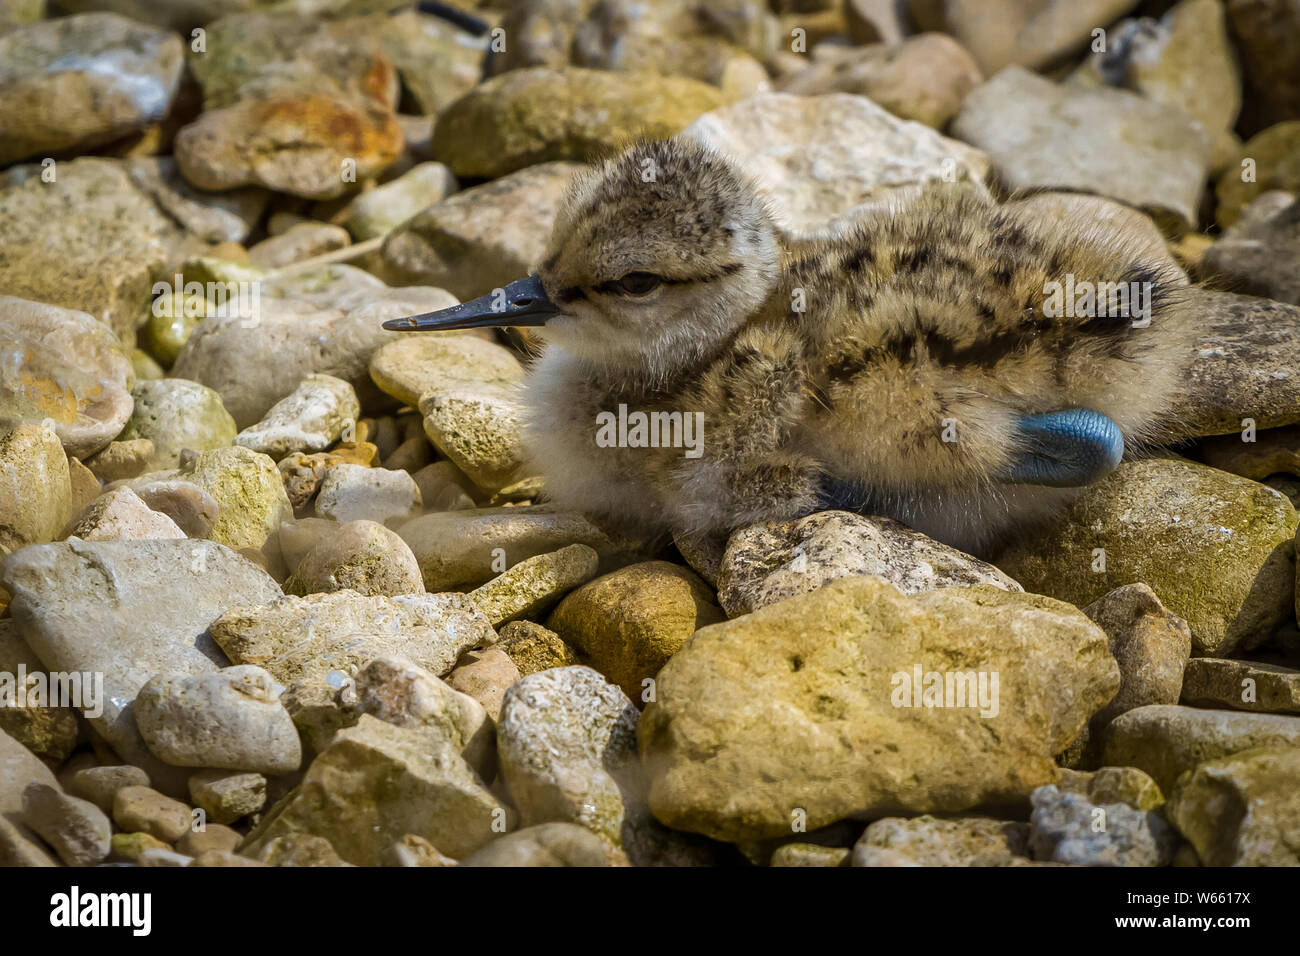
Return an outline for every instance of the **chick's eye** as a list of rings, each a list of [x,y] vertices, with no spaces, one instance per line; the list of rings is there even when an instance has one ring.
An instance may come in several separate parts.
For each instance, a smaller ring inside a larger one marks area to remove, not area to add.
[[[632,272],[625,275],[613,283],[614,290],[620,293],[635,296],[642,296],[648,294],[660,286],[662,280],[660,276],[646,272]]]

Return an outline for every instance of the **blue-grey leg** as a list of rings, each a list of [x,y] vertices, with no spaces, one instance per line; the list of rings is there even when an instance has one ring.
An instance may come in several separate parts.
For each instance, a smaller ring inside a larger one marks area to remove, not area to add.
[[[1063,411],[1022,417],[1018,426],[1021,454],[996,477],[1003,482],[1061,487],[1083,486],[1097,480],[1117,467],[1124,454],[1124,438],[1118,426],[1104,414],[1086,409],[1070,409]]]

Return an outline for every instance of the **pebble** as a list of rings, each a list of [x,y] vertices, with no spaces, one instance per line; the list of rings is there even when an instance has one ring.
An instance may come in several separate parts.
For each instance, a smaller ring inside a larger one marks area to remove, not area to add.
[[[352,199],[340,215],[340,219],[355,241],[359,242],[387,235],[423,210],[456,192],[458,184],[450,169],[441,162],[423,162],[392,180],[365,192]]]
[[[1300,714],[1300,670],[1262,662],[1203,657],[1190,659],[1182,675],[1181,701],[1192,706],[1285,714]]]
[[[296,510],[305,509],[316,495],[327,471],[338,464],[350,464],[368,467],[376,464],[378,449],[370,442],[360,441],[339,444],[329,451],[311,454],[293,453],[281,460],[278,464],[290,502]]]
[[[148,470],[151,461],[155,455],[154,442],[146,437],[114,441],[89,459],[89,466],[97,481],[110,482],[137,477]]]
[[[1215,215],[1219,226],[1229,227],[1236,223],[1255,200],[1267,192],[1280,191],[1300,195],[1300,118],[1289,117],[1286,121],[1280,122],[1257,133],[1245,142],[1225,166],[1215,185],[1216,208]]]
[[[1203,866],[1300,866],[1300,808],[1295,781],[1300,773],[1300,753],[1293,742],[1285,749],[1260,748],[1202,761],[1172,789],[1167,810],[1168,817],[1194,848]]]
[[[575,824],[557,821],[524,828],[501,836],[461,861],[460,865],[467,867],[553,867],[559,866],[598,867],[613,865],[608,845],[588,829]]]
[[[43,425],[19,425],[0,433],[0,554],[11,552],[30,544],[50,541],[59,535],[71,516],[71,488],[67,457],[54,430]]]
[[[1093,866],[1166,866],[1171,862],[1178,845],[1178,835],[1162,817],[1153,812],[1137,810],[1124,803],[1096,805],[1080,794],[1062,791],[1052,784],[1034,790],[1031,797],[1034,808],[1030,818],[1029,845],[1035,859],[1072,865]]]
[[[171,765],[247,771],[271,775],[288,773],[299,768],[302,758],[301,746],[291,718],[278,699],[282,689],[264,669],[254,666],[235,666],[214,673],[191,676],[155,676],[139,690],[135,703],[136,723],[146,743],[154,754]]]
[[[458,177],[493,179],[525,167],[553,160],[587,160],[624,143],[634,135],[659,140],[673,135],[701,114],[721,105],[723,97],[719,89],[683,77],[628,74],[564,67],[559,69],[533,68],[514,70],[483,82],[445,108],[437,117],[432,144],[434,158],[447,164]]]
[[[130,765],[92,766],[78,771],[72,775],[67,789],[75,796],[89,801],[106,813],[111,813],[116,792],[128,786],[150,787],[149,776],[140,768]]]
[[[467,385],[478,383],[507,386],[522,382],[525,370],[512,352],[500,345],[466,334],[439,334],[431,336],[407,336],[384,345],[375,352],[370,361],[369,375],[378,387],[404,404],[415,408],[423,396],[446,384]]]
[[[1179,776],[1203,763],[1257,747],[1300,747],[1300,717],[1235,711],[1207,710],[1178,705],[1149,705],[1128,712],[1115,719],[1108,727],[1102,761],[1108,765],[1137,767],[1150,775],[1165,793],[1171,793]]]
[[[1300,306],[1300,211],[1300,204],[1293,193],[1276,190],[1261,194],[1242,210],[1241,216],[1206,253],[1203,262],[1204,271],[1235,291]]]
[[[444,288],[463,300],[478,297],[536,270],[544,254],[556,216],[571,180],[582,165],[569,162],[550,162],[530,166],[448,196],[425,207],[410,208],[403,220],[387,233],[381,251],[384,275],[395,284],[424,284]],[[447,336],[431,337],[445,342]]]
[[[381,865],[400,867],[448,867],[458,865],[457,861],[445,855],[425,839],[412,834],[408,834],[387,849]]]
[[[175,33],[111,13],[95,12],[34,22],[0,35],[0,111],[6,118],[5,138],[0,147],[0,165],[33,156],[97,146],[164,119],[175,97],[183,68],[184,46]]]
[[[519,481],[525,456],[523,444],[523,420],[516,390],[509,387],[484,384],[461,386],[448,383],[439,385],[420,399],[419,408],[424,417],[424,429],[430,441],[484,492],[497,492]]]
[[[1018,584],[996,568],[934,540],[891,519],[865,516],[841,511],[823,511],[797,520],[753,525],[731,534],[717,576],[718,602],[732,618],[796,595],[813,591],[829,581],[844,577],[866,575],[885,579],[906,594],[943,587],[985,584],[1011,591],[1023,590]]]
[[[576,652],[553,631],[532,621],[521,620],[508,623],[499,629],[499,638],[495,646],[508,655],[515,664],[520,674],[524,676],[552,668],[569,666],[580,663]]]
[[[1032,789],[1055,780],[1054,755],[1064,751],[1119,687],[1119,673],[1102,632],[1075,608],[1046,597],[977,586],[904,595],[884,581],[861,577],[842,579],[739,618],[703,628],[673,656],[656,678],[657,699],[647,707],[639,728],[641,756],[651,781],[649,802],[656,818],[667,825],[724,840],[757,839],[786,835],[796,812],[810,830],[844,818],[889,812],[948,813],[1027,799]],[[957,699],[956,679],[944,707],[915,706],[937,679],[923,676],[945,660],[977,678],[969,683],[978,699],[978,673],[985,673],[984,706]],[[992,693],[992,674],[998,674],[999,688],[1016,688],[1013,708]],[[805,781],[820,781],[811,792]]]
[[[977,817],[950,820],[924,815],[912,818],[886,817],[869,825],[851,850],[851,865],[857,867],[940,866],[952,867],[1025,865],[1029,863],[1029,828],[1025,823]]]
[[[117,827],[124,831],[147,834],[167,844],[173,844],[191,829],[193,820],[190,808],[185,804],[148,787],[130,786],[119,790],[115,793],[112,816]]]
[[[276,465],[270,457],[239,446],[232,446],[198,452],[171,477],[196,485],[208,493],[218,506],[216,517],[208,531],[208,539],[237,550],[261,553],[267,548],[274,548],[274,537],[282,520],[292,516],[292,510]]]
[[[7,430],[23,424],[38,425],[49,421],[68,454],[85,459],[104,447],[122,430],[132,412],[132,370],[127,352],[112,331],[87,313],[0,294],[0,416],[0,429]],[[0,285],[9,286],[2,278],[4,268],[0,263]]]
[[[196,858],[206,852],[215,851],[234,852],[243,840],[242,834],[226,826],[209,821],[200,829],[192,829],[177,840],[176,849],[179,853],[192,858]]]
[[[1178,458],[1162,458],[1123,463],[1112,475],[1086,489],[1059,524],[1050,525],[996,557],[996,564],[1031,590],[1084,606],[1123,584],[1146,583],[1168,610],[1189,623],[1195,655],[1223,655],[1235,649],[1248,650],[1263,641],[1291,613],[1294,585],[1291,558],[1281,545],[1294,538],[1298,518],[1286,497],[1263,485]]]
[[[143,768],[155,785],[169,792],[184,789],[178,773],[152,757],[138,733],[128,710],[140,688],[157,673],[200,674],[214,671],[226,662],[206,632],[210,623],[230,606],[275,600],[281,591],[264,571],[225,547],[208,541],[170,540],[84,542],[73,540],[25,548],[7,559],[0,570],[0,583],[13,596],[9,612],[18,625],[20,636],[51,670],[103,674],[102,714],[90,718],[90,723],[125,761]]]
[[[510,657],[503,651],[494,647],[467,651],[447,677],[447,685],[479,702],[494,721],[499,719],[504,697],[509,688],[520,678],[520,673]]]
[[[448,674],[463,651],[492,640],[494,633],[486,618],[464,595],[450,593],[368,597],[348,590],[304,597],[288,596],[256,607],[246,598],[240,607],[210,620],[211,637],[234,663],[259,665],[285,685],[307,675],[322,674],[345,664],[349,654],[368,654],[361,663],[384,653],[401,655],[437,675]]]
[[[649,700],[655,675],[699,628],[721,621],[724,616],[707,585],[690,570],[668,562],[654,561],[624,567],[582,586],[563,600],[545,624],[634,700]]]
[[[494,628],[523,617],[534,617],[547,609],[565,594],[593,578],[597,572],[599,557],[595,550],[585,545],[575,544],[559,550],[525,559],[489,582],[469,592],[469,598],[482,609]]]
[[[268,455],[277,461],[294,452],[309,453],[321,451],[340,439],[360,416],[360,407],[355,391],[349,383],[330,375],[315,374],[305,377],[293,392],[273,405],[258,423],[242,430],[233,439],[234,443]]]
[[[248,252],[249,264],[262,269],[276,269],[346,247],[352,242],[347,229],[332,224],[308,221],[298,224],[278,235],[269,237],[249,248]]]
[[[285,592],[302,596],[315,593],[351,590],[366,596],[424,593],[424,588],[418,564],[408,545],[394,531],[374,521],[360,520],[333,525],[302,558],[284,585]]]
[[[179,377],[138,383],[132,391],[134,409],[118,437],[119,442],[146,439],[153,443],[155,453],[148,461],[148,470],[154,471],[177,467],[183,450],[206,451],[230,446],[236,435],[235,423],[216,391],[201,384]]]
[[[183,539],[188,536],[166,515],[152,510],[130,489],[124,487],[107,492],[94,501],[76,520],[70,534],[89,541],[170,539]]]
[[[1008,190],[1064,190],[1098,194],[1140,208],[1171,232],[1184,232],[1196,225],[1200,196],[1211,159],[1212,138],[1198,123],[1183,112],[1126,91],[1109,88],[1090,89],[1058,84],[1018,66],[1006,67],[968,95],[951,128],[954,136],[985,151]]]
[[[501,831],[495,824],[506,821],[506,809],[484,786],[456,749],[424,731],[394,726],[363,714],[355,727],[341,730],[331,745],[313,761],[294,793],[252,831],[240,851],[254,856],[275,839],[292,833],[325,838],[344,861],[361,866],[379,865],[387,848],[407,834],[420,836],[456,859],[469,855]]]
[[[940,180],[949,166],[956,182],[970,183],[978,189],[990,169],[983,153],[921,124],[900,119],[866,97],[840,93],[813,96],[773,93],[757,95],[704,115],[681,134],[726,155],[754,180],[782,228],[796,235],[818,235],[832,231],[834,220],[852,219],[856,207],[913,194],[921,184]]]
[[[94,804],[86,800],[66,795],[54,786],[38,783],[29,783],[23,792],[23,822],[53,848],[63,862],[69,866],[94,866],[106,859],[111,851],[112,826],[107,816]]]
[[[426,514],[398,528],[398,532],[411,548],[420,565],[426,590],[432,592],[473,590],[520,561],[576,543],[587,544],[606,560],[619,551],[618,545],[596,526],[580,515],[552,511],[543,506],[486,509]]]
[[[1242,66],[1247,92],[1243,121],[1251,131],[1300,116],[1300,81],[1291,67],[1300,60],[1300,13],[1285,0],[1232,0],[1225,5],[1235,49]]]
[[[776,867],[837,867],[850,865],[852,851],[848,848],[838,847],[827,847],[814,844],[800,843],[790,843],[777,848],[770,857],[769,866]]]
[[[1095,805],[1123,803],[1137,810],[1154,810],[1164,803],[1165,799],[1158,785],[1149,775],[1134,767],[1102,767],[1090,773],[1062,768],[1061,776],[1056,785],[1061,792],[1077,793]]]
[[[134,484],[132,489],[151,510],[167,515],[188,537],[203,538],[207,536],[221,508],[215,498],[205,490],[192,482],[173,479],[150,479]]]
[[[400,525],[421,514],[422,502],[418,486],[408,472],[350,464],[336,464],[327,469],[315,499],[314,510],[317,516],[343,522],[366,520],[392,526]]]
[[[112,853],[110,859],[115,862],[126,862],[136,864],[145,852],[154,851],[167,851],[171,849],[167,843],[148,833],[140,832],[113,834],[111,841]]]
[[[229,824],[260,811],[266,803],[267,791],[267,780],[262,774],[242,771],[209,770],[193,773],[188,780],[188,791],[193,804],[204,811],[209,821],[216,824]]]
[[[81,736],[76,712],[71,706],[48,706],[51,702],[45,699],[27,697],[21,704],[9,695],[17,689],[19,673],[26,672],[28,687],[39,686],[37,675],[45,673],[44,666],[19,635],[15,622],[9,618],[0,618],[0,685],[5,703],[0,705],[0,729],[37,756],[57,764],[67,758],[77,746]]]

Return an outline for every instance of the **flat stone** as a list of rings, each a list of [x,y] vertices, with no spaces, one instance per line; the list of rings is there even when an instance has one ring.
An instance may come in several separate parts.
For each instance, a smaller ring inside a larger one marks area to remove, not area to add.
[[[754,180],[782,228],[798,236],[832,232],[836,220],[852,219],[857,208],[911,195],[923,184],[943,179],[946,169],[957,182],[968,182],[980,190],[989,168],[985,154],[919,123],[902,120],[865,97],[839,93],[808,97],[784,93],[759,94],[705,115],[683,131],[682,136],[723,153]]]
[[[0,584],[13,595],[10,611],[22,638],[51,670],[103,674],[102,713],[87,719],[123,759],[146,770],[155,785],[170,790],[183,784],[151,755],[137,732],[132,705],[140,688],[156,673],[200,674],[215,671],[227,661],[207,633],[208,625],[230,606],[271,602],[281,594],[275,582],[260,568],[226,548],[210,541],[170,540],[90,542],[71,540],[26,548],[8,558],[0,571]]]
[[[393,726],[364,714],[356,727],[340,731],[331,746],[310,765],[300,785],[253,830],[239,851],[250,856],[279,836],[309,834],[327,839],[343,860],[361,866],[378,866],[387,847],[407,834],[419,835],[455,858],[466,857],[495,836],[494,822],[505,819],[505,811],[454,748],[421,731]]]
[[[114,795],[113,820],[117,827],[124,831],[147,834],[168,844],[174,843],[190,830],[193,823],[191,811],[187,805],[150,788],[133,786],[123,788]]]
[[[278,699],[282,689],[267,672],[257,666],[236,666],[215,673],[184,676],[155,676],[139,690],[135,703],[136,723],[151,752],[170,765],[246,771],[274,775],[297,771],[302,759],[301,745],[292,720]]]
[[[336,525],[303,556],[284,586],[285,592],[302,596],[315,593],[351,590],[366,596],[422,593],[424,588],[418,564],[408,545],[392,530],[376,522],[362,520]]]
[[[48,541],[58,537],[70,518],[71,489],[67,458],[56,434],[51,428],[39,425],[18,425],[0,432],[0,553],[14,551],[26,545]]]
[[[1146,211],[1167,230],[1180,232],[1195,227],[1200,198],[1211,157],[1212,139],[1195,120],[1178,110],[1123,90],[1104,88],[1093,90],[1060,85],[1014,65],[999,72],[967,97],[951,128],[954,135],[986,152],[1004,185],[1011,191],[1049,189],[1094,193],[1124,202]]]
[[[634,135],[660,140],[676,133],[701,114],[720,106],[723,98],[719,89],[681,77],[625,74],[568,67],[560,69],[532,68],[511,71],[483,82],[446,107],[438,116],[433,137],[433,157],[449,165],[457,176],[493,179],[525,167],[553,160],[592,158],[624,143]]]
[[[547,609],[564,595],[594,577],[598,569],[599,557],[595,550],[585,545],[575,544],[559,550],[525,559],[494,579],[470,592],[468,596],[482,609],[494,628],[522,617],[533,617]]]
[[[844,577],[867,575],[887,580],[905,594],[942,587],[985,584],[1011,591],[1023,590],[1017,583],[993,566],[943,544],[890,519],[829,510],[791,521],[762,523],[738,530],[730,536],[718,573],[718,602],[732,618],[799,594],[811,592],[829,581]]]
[[[150,471],[177,467],[183,450],[204,451],[228,447],[236,437],[235,422],[216,391],[197,382],[178,377],[140,382],[132,389],[134,409],[118,437],[119,441],[147,439],[153,442],[154,452],[148,463]]]
[[[1287,498],[1269,487],[1178,458],[1124,462],[1113,474],[1086,489],[1061,520],[997,556],[996,564],[1031,590],[1084,606],[1123,584],[1146,583],[1169,611],[1186,620],[1191,630],[1194,654],[1221,655],[1238,648],[1247,650],[1262,643],[1291,612],[1294,586],[1294,559],[1288,542],[1294,537],[1298,518]]]
[[[1102,632],[1076,609],[1050,598],[980,586],[903,595],[885,581],[862,577],[842,579],[742,617],[700,629],[656,677],[657,697],[643,714],[638,733],[643,761],[651,782],[649,801],[656,818],[667,825],[724,840],[763,839],[788,834],[796,810],[810,831],[842,819],[893,812],[948,813],[988,807],[1024,806],[1033,789],[1056,779],[1054,755],[1063,752],[1119,687],[1119,673]],[[935,704],[935,680],[923,676],[928,668],[952,668],[937,684],[953,685],[944,706],[921,706],[926,685]],[[1017,702],[1013,708],[993,704],[992,673]],[[980,672],[986,674],[983,705],[976,698]],[[971,696],[958,699],[957,670]]]
[[[90,13],[35,22],[0,35],[0,114],[6,118],[0,144],[0,165],[22,158],[96,146],[165,119],[176,93],[183,68],[183,44],[176,34],[111,13]]]
[[[949,820],[924,815],[910,819],[889,817],[872,822],[852,849],[852,865],[856,867],[933,866],[961,867],[1025,865],[1028,861],[1028,827],[1025,823],[977,817]]]
[[[698,629],[724,619],[710,589],[689,569],[660,560],[627,566],[588,583],[566,597],[549,617],[546,625],[579,651],[589,663],[635,700],[649,700],[647,684]]]
[[[402,656],[437,675],[447,675],[462,652],[483,642],[491,642],[494,634],[486,618],[465,596],[457,594],[430,594],[368,597],[347,590],[305,597],[288,596],[259,607],[246,606],[211,620],[211,636],[234,663],[257,664],[286,684],[305,676],[320,675],[347,665],[350,648],[367,655],[358,664],[388,653]]]
[[[1286,714],[1300,714],[1300,670],[1260,662],[1203,657],[1189,660],[1182,676],[1182,702],[1193,706]]]
[[[1300,425],[1254,432],[1246,430],[1239,434],[1208,437],[1201,442],[1201,457],[1208,465],[1258,482],[1279,474],[1300,475]]]
[[[381,250],[385,277],[396,284],[424,284],[445,288],[461,299],[476,298],[536,270],[545,252],[555,218],[569,184],[582,165],[569,162],[552,162],[533,165],[441,199],[425,208],[409,210],[407,218],[388,233]]]
[[[114,332],[86,313],[0,294],[0,423],[0,430],[49,422],[69,454],[85,459],[107,445],[122,430],[133,410],[131,387],[135,380],[128,355]],[[4,267],[4,240],[0,236],[0,276]]]
[[[1108,765],[1137,767],[1151,776],[1166,794],[1171,792],[1180,775],[1204,763],[1257,747],[1300,747],[1300,717],[1234,711],[1208,710],[1176,705],[1151,705],[1126,712],[1108,726],[1102,760]]]
[[[125,166],[133,185],[151,197],[157,206],[180,223],[190,234],[207,243],[241,243],[253,232],[267,206],[270,195],[265,189],[249,188],[218,193],[206,192],[191,186],[181,175],[175,159],[170,156],[149,156],[130,159]]]
[[[411,548],[420,565],[426,590],[433,592],[470,590],[483,584],[520,561],[576,543],[587,544],[605,558],[617,553],[618,545],[596,526],[580,515],[551,511],[542,505],[426,514],[398,528],[398,532]]]
[[[248,249],[249,263],[255,267],[265,269],[276,269],[346,247],[351,243],[351,237],[345,228],[327,223],[305,222],[294,226],[284,233],[265,239]]]
[[[23,795],[27,787],[34,783],[58,789],[58,782],[50,769],[27,748],[0,728],[0,861],[5,865],[54,865],[53,861],[34,835],[21,821],[24,806]]]
[[[422,503],[418,486],[407,472],[349,464],[337,464],[328,468],[316,496],[314,510],[317,516],[344,522],[364,520],[396,526],[407,522],[421,513]]]
[[[55,850],[61,860],[68,866],[95,866],[110,854],[112,826],[107,816],[94,804],[88,801],[67,795],[57,788],[44,784],[32,782],[23,790],[23,821]]]
[[[239,432],[233,439],[234,443],[268,455],[277,461],[294,452],[310,453],[324,450],[338,440],[349,426],[354,426],[360,415],[360,407],[355,391],[349,383],[331,375],[313,374],[304,378],[293,392],[273,405],[260,422]]]
[[[1171,794],[1167,811],[1170,820],[1191,844],[1204,866],[1300,866],[1300,804],[1295,783],[1300,770],[1300,752],[1292,746],[1286,749],[1254,749],[1203,762],[1179,782]]]
[[[88,541],[168,539],[183,539],[188,536],[167,515],[151,510],[130,488],[119,488],[102,495],[77,518],[70,534]]]

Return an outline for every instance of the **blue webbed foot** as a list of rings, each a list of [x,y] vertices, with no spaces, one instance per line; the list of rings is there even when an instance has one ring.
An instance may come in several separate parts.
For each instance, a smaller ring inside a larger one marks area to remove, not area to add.
[[[1021,448],[1020,454],[996,477],[1003,482],[1061,487],[1078,487],[1097,480],[1117,467],[1124,454],[1124,437],[1118,426],[1104,414],[1087,409],[1071,409],[1063,411],[1022,417],[1018,426]]]

